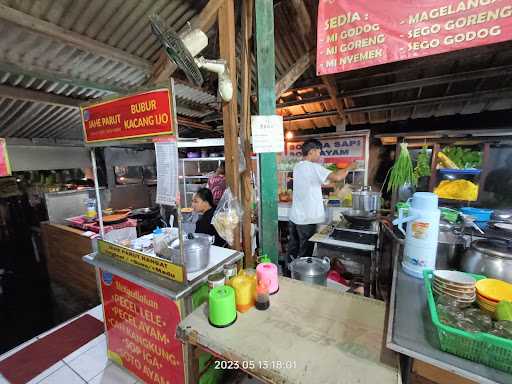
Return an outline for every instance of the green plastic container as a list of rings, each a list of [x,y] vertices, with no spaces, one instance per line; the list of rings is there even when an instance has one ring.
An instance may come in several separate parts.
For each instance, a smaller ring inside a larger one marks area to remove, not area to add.
[[[439,320],[433,294],[431,283],[433,276],[431,270],[423,270],[424,280],[427,296],[427,300],[432,321],[436,328],[440,342],[441,350],[475,362],[484,364],[493,368],[512,373],[512,340],[501,338],[484,332],[472,333],[446,325]],[[480,275],[471,274],[477,281],[487,277]]]
[[[229,286],[220,286],[212,289],[209,294],[209,321],[211,325],[219,328],[231,326],[236,320],[237,316],[235,298],[235,293],[233,288]]]

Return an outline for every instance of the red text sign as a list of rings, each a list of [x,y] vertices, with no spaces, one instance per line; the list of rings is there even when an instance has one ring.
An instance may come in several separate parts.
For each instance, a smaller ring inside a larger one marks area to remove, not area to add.
[[[11,175],[11,170],[7,153],[7,149],[5,139],[0,139],[0,177],[9,176]]]
[[[176,328],[180,320],[180,312],[175,302],[113,274],[100,270],[101,282],[105,320],[107,332],[109,358],[130,371],[146,383],[157,384],[181,384],[185,382],[182,344],[175,337]]]
[[[336,162],[340,160],[350,162],[357,160],[363,160],[365,157],[365,138],[361,136],[354,136],[356,137],[318,138],[322,144],[321,158],[322,157],[324,163]],[[286,155],[298,159],[302,159],[302,147],[303,141],[288,141],[286,144]]]
[[[359,0],[320,0],[318,15],[317,54],[317,75],[323,75],[352,70],[397,61],[437,54],[482,45],[506,41],[512,38],[512,2],[508,0],[381,0],[377,1]]]
[[[81,111],[85,142],[88,143],[160,135],[168,135],[173,133],[173,118],[171,97],[169,89],[158,89],[95,104],[81,108]]]

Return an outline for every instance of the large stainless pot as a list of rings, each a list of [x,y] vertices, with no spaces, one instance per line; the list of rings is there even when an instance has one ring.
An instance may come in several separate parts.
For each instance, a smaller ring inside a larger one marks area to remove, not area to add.
[[[300,280],[307,283],[321,285],[325,286],[327,281],[327,275],[330,269],[330,260],[326,257],[322,258],[312,257],[302,257],[294,260],[289,266],[291,273],[292,279]]]
[[[371,186],[365,186],[360,189],[362,190],[352,192],[352,208],[355,210],[370,212],[376,211],[381,208],[381,193],[371,191]]]
[[[183,240],[184,259],[187,272],[195,272],[205,268],[208,266],[210,259],[210,247],[214,242],[214,236],[198,233],[189,233]],[[179,262],[180,258],[180,243],[178,238],[170,245],[173,262]]]
[[[461,261],[461,270],[465,272],[480,274],[493,278],[504,280],[512,283],[512,244],[503,241],[486,239],[474,241],[464,254]]]

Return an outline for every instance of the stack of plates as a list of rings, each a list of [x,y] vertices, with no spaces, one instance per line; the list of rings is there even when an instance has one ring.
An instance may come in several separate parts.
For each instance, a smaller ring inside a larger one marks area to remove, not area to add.
[[[512,284],[510,284],[501,280],[493,279],[482,279],[477,282],[476,287],[477,303],[481,309],[493,316],[498,303],[503,300],[512,301]]]
[[[476,280],[471,276],[463,272],[444,270],[437,270],[433,272],[433,280],[432,289],[437,296],[446,295],[456,300],[460,305],[462,307],[471,305],[476,299],[476,294],[475,290]]]

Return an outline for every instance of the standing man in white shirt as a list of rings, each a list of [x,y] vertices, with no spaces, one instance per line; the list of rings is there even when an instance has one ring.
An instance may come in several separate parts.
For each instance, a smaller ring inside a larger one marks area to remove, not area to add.
[[[308,241],[310,237],[314,235],[318,224],[325,222],[325,213],[322,192],[322,185],[329,181],[336,182],[344,180],[348,173],[349,168],[332,172],[328,170],[318,163],[320,159],[322,145],[320,141],[316,139],[309,139],[303,143],[302,147],[303,161],[299,162],[294,168],[293,173],[293,199],[289,219],[289,236],[290,236],[287,255],[288,263],[298,257],[303,257],[312,256],[314,246],[313,243]]]

